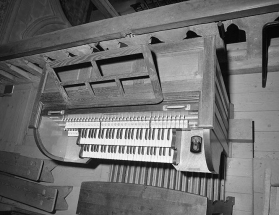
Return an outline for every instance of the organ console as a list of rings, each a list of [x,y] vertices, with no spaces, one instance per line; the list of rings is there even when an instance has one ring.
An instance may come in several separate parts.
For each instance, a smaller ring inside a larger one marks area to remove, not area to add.
[[[48,62],[44,68],[36,100],[32,114],[30,127],[34,129],[34,134],[38,147],[44,154],[53,159],[68,162],[78,162],[85,163],[90,159],[126,160],[144,162],[171,163],[179,171],[206,172],[218,173],[221,154],[228,155],[228,129],[229,109],[230,105],[216,56],[215,37],[205,37],[186,40],[178,42],[149,45],[130,46],[93,53],[88,55],[76,56],[67,59]]]

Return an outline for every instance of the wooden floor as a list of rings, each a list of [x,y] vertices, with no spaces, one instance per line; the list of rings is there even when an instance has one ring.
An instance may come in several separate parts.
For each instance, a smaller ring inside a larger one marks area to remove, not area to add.
[[[273,175],[272,182],[279,182],[279,173],[278,168],[279,160],[279,72],[268,73],[267,88],[261,88],[261,74],[257,74],[235,75],[228,78],[228,85],[231,101],[234,105],[235,109],[234,117],[238,119],[250,119],[254,120],[255,136],[255,143],[233,143],[231,146],[231,158],[228,159],[228,164],[226,184],[226,194],[232,196],[236,197],[236,203],[234,209],[234,215],[260,215],[262,210],[263,196],[263,187],[264,169],[271,166]],[[27,156],[48,159],[36,148],[32,131],[28,129],[28,125],[37,87],[29,84],[15,86],[15,90],[12,97],[0,97],[0,150],[4,151],[17,152],[23,155]],[[92,163],[89,165],[78,165],[74,166],[58,163],[57,166],[53,171],[55,181],[53,185],[66,185],[75,187],[72,192],[67,198],[70,210],[58,212],[55,214],[75,214],[81,182],[86,181],[108,181],[110,168],[108,164],[95,165]],[[1,201],[11,203],[11,201],[0,197]],[[29,209],[29,207],[21,205],[23,207]],[[44,212],[37,210],[37,212],[44,213]]]

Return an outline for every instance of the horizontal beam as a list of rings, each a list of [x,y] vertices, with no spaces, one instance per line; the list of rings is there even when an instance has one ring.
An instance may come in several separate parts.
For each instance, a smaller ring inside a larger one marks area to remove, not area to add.
[[[199,0],[193,1],[178,3],[135,13],[94,22],[61,30],[4,45],[0,46],[0,61],[31,55],[63,49],[86,44],[125,37],[128,34],[144,34],[159,31],[207,23],[226,20],[279,11],[279,4],[278,0],[227,0]]]

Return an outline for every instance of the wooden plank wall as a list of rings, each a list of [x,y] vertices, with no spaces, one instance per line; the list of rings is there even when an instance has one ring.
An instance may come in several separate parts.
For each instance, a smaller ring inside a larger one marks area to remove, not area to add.
[[[230,76],[228,81],[231,101],[234,105],[235,109],[235,118],[243,118],[252,119],[254,122],[254,144],[253,175],[254,183],[253,181],[254,199],[254,215],[258,215],[262,214],[264,185],[264,172],[265,168],[270,167],[272,170],[272,177],[271,182],[274,184],[279,183],[279,125],[279,72],[274,72],[272,73],[268,73],[267,87],[262,89],[261,84],[262,79],[260,73]],[[242,161],[239,166],[241,168],[247,164]],[[243,197],[243,201],[247,198]]]

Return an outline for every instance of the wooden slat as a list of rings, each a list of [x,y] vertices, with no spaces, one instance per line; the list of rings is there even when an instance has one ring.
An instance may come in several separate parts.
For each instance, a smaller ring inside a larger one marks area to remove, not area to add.
[[[256,159],[255,157],[254,162],[254,191],[260,193],[264,193],[264,186],[263,188],[264,182],[264,178],[265,170],[268,168],[270,168],[272,172],[271,180],[271,184],[274,185],[279,184],[279,172],[278,168],[279,164],[279,160],[263,159]]]
[[[267,0],[263,2],[262,0],[248,0],[244,1],[240,0],[227,0],[219,1],[215,0],[205,1],[201,1],[179,3],[144,11],[139,12],[106,20],[99,21],[62,30],[34,37],[18,42],[14,42],[11,44],[2,45],[0,49],[0,60],[5,60],[26,55],[36,54],[85,44],[123,37],[125,35],[130,33],[141,34],[157,31],[177,28],[222,20],[226,20],[271,12],[276,12],[279,8],[279,4],[277,0]]]
[[[250,181],[252,181],[253,169],[253,164],[252,159],[236,158],[228,158],[227,161],[227,176],[237,176],[246,177],[250,177]]]
[[[45,211],[52,212],[54,209],[57,196],[57,189],[49,188],[45,186],[20,179],[15,178],[0,174],[0,179],[0,195],[23,203],[40,209]]]
[[[11,64],[7,63],[8,67],[16,73],[25,78],[29,80],[31,80],[31,77],[29,76],[32,76],[25,71],[20,68],[17,67]]]
[[[278,92],[279,90],[279,72],[273,72],[268,74],[268,79],[266,88],[262,88],[261,75],[262,74],[252,74],[234,75],[229,77],[229,83],[226,85],[229,87],[229,91],[232,96],[235,96],[232,94],[255,93],[264,93],[268,94],[270,92]]]
[[[0,171],[11,174],[21,177],[36,181],[38,181],[40,177],[42,171],[43,165],[43,161],[35,158],[31,158],[23,156],[18,155],[20,154],[14,153],[4,152],[0,152]]]
[[[279,214],[279,187],[271,187],[270,206],[270,215],[275,215]]]
[[[279,152],[279,146],[278,142],[279,136],[279,131],[275,131],[273,132],[255,132],[255,151],[262,152]]]
[[[254,146],[254,144],[252,143],[241,143],[233,142],[229,144],[233,145],[232,146],[231,149],[231,153],[233,158],[253,158]]]
[[[129,47],[118,49],[100,52],[94,53],[87,55],[73,57],[71,58],[58,60],[51,63],[50,62],[50,67],[53,68],[61,67],[65,66],[74,65],[76,64],[88,62],[102,60],[106,59],[119,57],[124,56],[132,55],[142,53],[142,51],[141,46],[136,46],[132,47]]]
[[[12,75],[11,74],[6,72],[7,71],[1,70],[0,71],[0,77],[3,76],[1,77],[5,77],[3,78],[13,83],[13,81],[14,83],[16,78]]]
[[[279,131],[279,111],[255,111],[251,112],[235,112],[235,118],[238,119],[251,119],[254,121],[255,131],[256,132],[261,132],[265,131],[266,132],[270,132]]]
[[[253,130],[252,121],[248,119],[230,119],[229,122],[229,137],[228,137],[231,142],[242,142],[249,143],[253,142]]]
[[[226,192],[236,193],[241,194],[241,193],[246,194],[253,194],[253,190],[252,175],[251,177],[235,176],[227,176],[225,185],[226,189]]]
[[[264,197],[263,202],[263,215],[270,215],[270,196],[271,192],[270,194],[271,188],[271,169],[269,168],[268,167],[265,171],[264,178],[264,192],[263,199]]]
[[[215,95],[216,90],[215,87],[215,79],[216,81],[215,73],[212,72],[216,70],[216,61],[215,38],[209,38],[209,37],[204,39],[204,52],[201,60],[199,61],[202,61],[200,65],[203,77],[202,85],[201,96],[199,104],[200,105],[199,112],[199,125],[200,127],[211,128],[213,127],[214,119],[214,105],[212,101]]]
[[[185,212],[194,215],[206,214],[207,208],[207,198],[201,196],[173,190],[148,186],[131,184],[114,183],[94,182],[83,182],[81,186],[81,190],[78,204],[77,213],[86,214],[106,214],[110,213],[123,214],[150,214],[148,213],[157,214],[185,214]]]
[[[279,95],[278,91],[272,92],[267,92],[269,91],[265,92],[245,93],[235,94],[231,94],[231,101],[234,105],[235,109],[235,111],[271,111],[278,110],[279,108]]]

